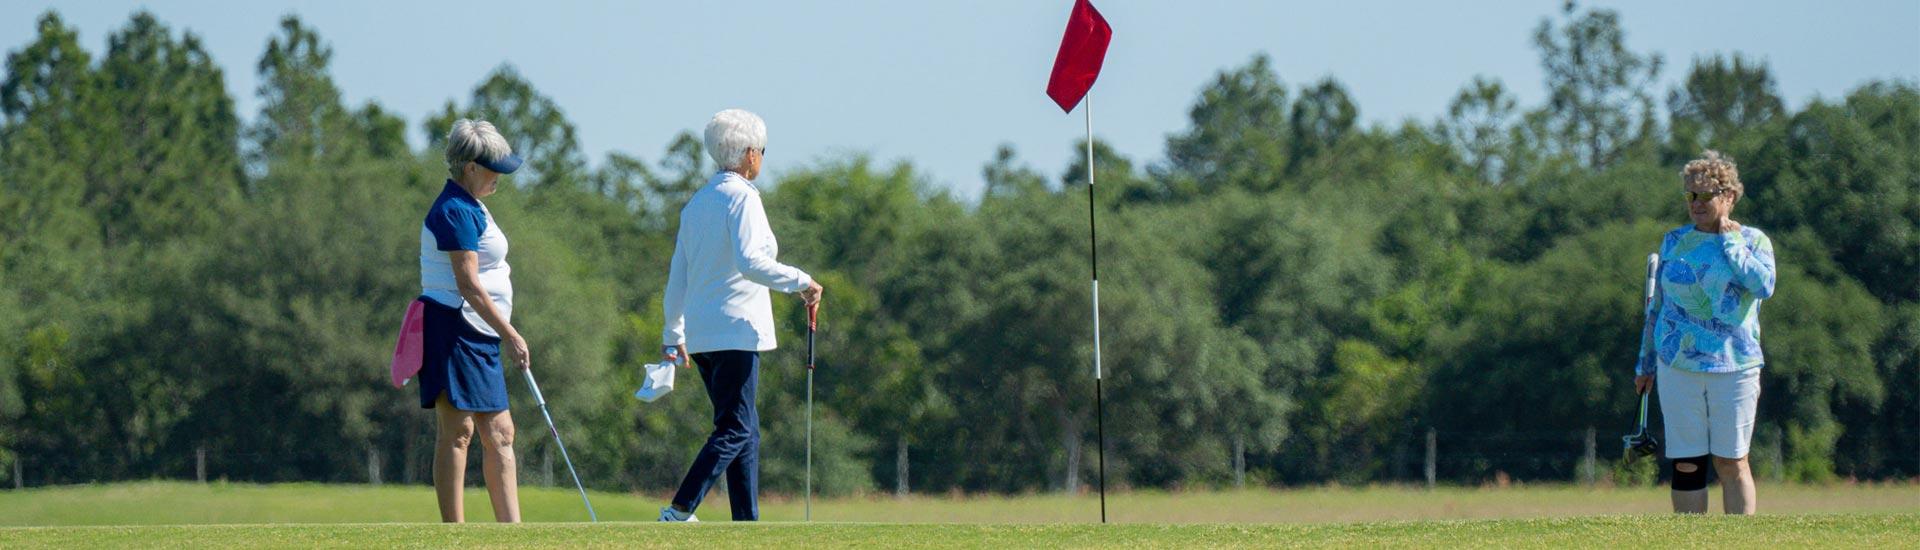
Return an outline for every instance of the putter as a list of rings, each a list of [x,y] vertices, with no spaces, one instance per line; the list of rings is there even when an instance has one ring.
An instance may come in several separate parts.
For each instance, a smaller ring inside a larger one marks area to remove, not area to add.
[[[1647,415],[1648,393],[1642,393],[1637,429],[1634,433],[1622,437],[1623,443],[1623,457],[1626,462],[1631,462],[1639,458],[1656,455],[1660,449],[1660,445],[1656,438],[1647,430]]]
[[[530,369],[522,369],[524,376],[559,448],[568,470],[574,481],[590,517],[590,522],[597,522],[597,515],[593,509],[582,484],[562,442],[549,412],[546,402],[539,389]]]
[[[1647,430],[1649,397],[1652,392],[1648,391],[1640,394],[1640,404],[1636,431],[1623,437],[1623,461],[1630,462],[1641,457],[1656,455],[1660,449],[1659,441]],[[1653,330],[1654,316],[1654,300],[1660,259],[1658,254],[1650,254],[1648,258],[1647,276],[1644,295],[1645,330]]]
[[[807,349],[807,386],[806,447],[805,502],[804,515],[805,521],[811,522],[811,466],[813,391],[813,376],[815,368],[814,336],[817,326],[818,302],[807,307],[808,318]]]

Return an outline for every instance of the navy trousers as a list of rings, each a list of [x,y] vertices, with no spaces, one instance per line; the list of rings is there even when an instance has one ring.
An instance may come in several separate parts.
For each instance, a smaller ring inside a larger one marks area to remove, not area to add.
[[[714,429],[695,459],[672,501],[675,506],[690,512],[696,510],[708,491],[722,474],[726,476],[733,521],[757,521],[759,517],[757,505],[760,436],[756,400],[759,354],[752,351],[726,350],[692,355],[714,409]]]

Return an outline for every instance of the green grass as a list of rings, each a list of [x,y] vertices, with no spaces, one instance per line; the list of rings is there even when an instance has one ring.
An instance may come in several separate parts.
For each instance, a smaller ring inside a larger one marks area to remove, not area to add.
[[[1678,517],[1668,514],[1664,488],[1594,489],[1564,486],[1420,489],[1389,487],[1175,493],[1139,492],[1110,495],[1109,509],[1115,525],[1096,525],[1098,500],[1089,496],[846,498],[815,502],[813,524],[792,523],[801,516],[800,502],[772,498],[763,503],[764,524],[726,524],[725,496],[713,495],[702,512],[710,522],[697,526],[652,524],[662,496],[594,493],[602,524],[586,524],[576,493],[569,489],[527,488],[520,499],[528,525],[493,525],[484,490],[468,488],[468,526],[439,525],[431,488],[303,484],[269,485],[150,482],[0,491],[0,527],[0,548],[70,547],[628,547],[1208,547],[1249,546],[1550,547],[1638,544],[1649,545],[1905,547],[1920,539],[1920,485],[1761,486],[1762,517]]]
[[[1595,489],[1571,486],[1531,486],[1516,488],[1443,488],[1431,491],[1398,487],[1332,488],[1203,492],[1134,492],[1109,495],[1109,518],[1122,523],[1307,523],[1405,520],[1575,517],[1611,514],[1663,514],[1669,507],[1665,488]],[[0,491],[0,526],[157,525],[238,523],[350,523],[433,522],[439,518],[430,487],[299,484],[269,485],[214,483],[145,482]],[[883,496],[832,499],[814,503],[815,521],[883,523],[1063,523],[1098,521],[1098,500],[1092,496],[1045,495],[1017,497],[915,497],[903,501]],[[1772,514],[1847,513],[1895,513],[1920,511],[1920,485],[1763,485],[1759,486],[1762,512]],[[576,493],[569,488],[526,487],[521,494],[522,515],[527,522],[581,521],[587,518]],[[591,496],[602,521],[646,521],[654,518],[666,495],[638,495],[595,492]],[[796,499],[763,498],[763,519],[776,522],[802,519],[802,505]],[[483,488],[466,489],[467,518],[474,522],[491,522],[492,514]],[[728,514],[724,495],[711,495],[699,512],[706,521],[724,521]]]
[[[1178,525],[1132,524],[1115,525],[809,524],[790,523],[703,525],[667,525],[643,523],[488,525],[434,525],[398,524],[163,526],[26,528],[0,530],[0,545],[8,548],[287,547],[390,548],[518,548],[643,547],[761,548],[842,547],[883,548],[970,548],[1261,547],[1288,546],[1331,547],[1592,547],[1665,548],[1677,545],[1740,548],[1802,547],[1812,546],[1862,548],[1911,545],[1920,538],[1920,514],[1829,515],[1738,517],[1613,516],[1574,518],[1288,525],[1200,524]]]

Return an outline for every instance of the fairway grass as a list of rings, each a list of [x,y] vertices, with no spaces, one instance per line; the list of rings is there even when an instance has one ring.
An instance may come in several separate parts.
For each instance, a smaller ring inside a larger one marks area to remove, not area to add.
[[[1916,547],[1920,542],[1920,484],[1761,486],[1761,517],[1668,515],[1665,488],[1599,489],[1568,486],[1421,489],[1390,487],[1194,492],[1127,492],[1108,496],[1111,525],[1098,525],[1098,500],[1091,496],[947,497],[921,496],[900,500],[882,496],[828,499],[814,502],[814,523],[801,523],[802,503],[773,497],[762,504],[766,523],[729,524],[724,496],[709,496],[702,525],[652,524],[663,496],[608,493],[591,495],[602,523],[588,524],[577,494],[568,488],[526,487],[520,496],[527,525],[494,525],[484,489],[466,491],[469,525],[439,525],[431,487],[300,484],[265,485],[214,483],[147,482],[0,491],[0,548],[311,547],[355,548],[804,547],[936,548],[1121,547],[1591,547],[1603,545],[1754,547]]]
[[[1443,488],[1432,490],[1392,487],[1186,492],[1130,492],[1109,495],[1109,518],[1118,523],[1308,523],[1475,519],[1528,519],[1617,515],[1659,515],[1670,510],[1665,487],[1599,489],[1563,485],[1508,488]],[[215,483],[145,482],[0,491],[0,526],[37,526],[435,522],[438,518],[433,491],[428,486],[291,484],[269,485]],[[920,496],[899,500],[884,496],[827,499],[814,502],[813,520],[849,523],[926,523],[1049,524],[1098,522],[1099,504],[1094,496],[1041,495],[1013,497],[954,497]],[[1920,485],[1904,484],[1761,485],[1759,491],[1762,514],[1920,514]],[[588,519],[577,494],[570,488],[522,487],[522,517],[529,522],[576,522]],[[647,521],[655,518],[666,496],[594,492],[591,498],[601,521]],[[803,504],[796,499],[763,498],[763,519],[774,522],[801,520]],[[467,488],[465,501],[468,521],[488,523],[493,517],[484,489]],[[724,522],[728,516],[725,496],[714,494],[698,512],[706,522]],[[1718,510],[1719,490],[1712,490],[1713,509]]]
[[[1495,547],[1500,548],[1587,547],[1666,548],[1678,545],[1736,548],[1809,547],[1910,547],[1920,540],[1920,514],[1845,515],[1707,516],[1684,517],[1665,515],[1503,520],[1467,520],[1318,524],[1220,524],[1026,525],[781,523],[700,525],[639,523],[484,525],[400,524],[148,526],[0,528],[0,548],[297,547],[358,548],[580,548],[584,547],[741,548],[926,548],[1335,547]]]

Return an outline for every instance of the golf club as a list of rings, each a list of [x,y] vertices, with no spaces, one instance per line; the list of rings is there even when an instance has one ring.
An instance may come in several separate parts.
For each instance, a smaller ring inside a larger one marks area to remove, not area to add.
[[[1640,404],[1636,431],[1623,437],[1623,460],[1630,462],[1640,457],[1656,455],[1660,450],[1659,441],[1647,430],[1648,416],[1648,405],[1651,389],[1640,394]],[[1644,295],[1644,331],[1652,331],[1654,327],[1654,299],[1657,286],[1657,275],[1660,263],[1660,258],[1657,253],[1649,255]]]
[[[1623,447],[1624,459],[1629,462],[1642,457],[1656,455],[1660,449],[1659,442],[1652,434],[1647,431],[1647,412],[1648,394],[1642,394],[1638,425],[1635,432],[1623,437]]]
[[[590,521],[597,523],[597,515],[593,509],[582,484],[562,442],[549,411],[545,400],[538,387],[531,369],[522,369],[525,378],[548,425],[569,472],[574,481],[590,517]]]
[[[807,349],[807,386],[806,443],[805,503],[804,514],[805,521],[811,521],[811,465],[813,390],[813,375],[815,368],[814,335],[817,328],[818,302],[807,306],[808,318]]]

